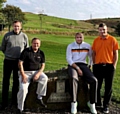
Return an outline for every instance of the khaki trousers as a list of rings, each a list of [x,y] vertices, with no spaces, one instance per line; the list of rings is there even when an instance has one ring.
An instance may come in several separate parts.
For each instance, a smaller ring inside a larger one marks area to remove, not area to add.
[[[20,109],[22,111],[24,108],[24,103],[26,96],[28,92],[28,88],[31,81],[31,80],[37,72],[38,71],[25,71],[26,76],[27,74],[28,79],[26,83],[23,83],[22,80],[22,75],[21,77],[20,72],[18,72],[19,76],[19,90],[17,95],[18,105],[18,109]],[[42,95],[40,96],[45,96],[46,94],[47,88],[47,84],[48,78],[46,74],[42,73],[37,81],[38,82],[37,91],[36,92],[38,96]]]

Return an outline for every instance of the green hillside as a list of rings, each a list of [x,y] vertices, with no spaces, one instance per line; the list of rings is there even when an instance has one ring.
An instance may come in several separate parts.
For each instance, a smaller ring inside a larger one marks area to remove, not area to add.
[[[61,18],[50,16],[44,14],[40,15],[26,12],[25,15],[28,20],[26,23],[25,25],[24,23],[23,29],[29,32],[32,30],[33,33],[38,33],[40,32],[46,34],[58,34],[63,35],[61,34],[69,35],[74,34],[76,32],[82,32],[87,35],[97,35],[97,30],[98,24],[100,24],[102,22],[106,23],[108,27],[108,29],[110,33],[114,33],[116,25],[120,22],[120,18],[112,18],[98,19],[82,20],[74,20]]]
[[[58,32],[58,33],[62,32],[66,33],[64,32],[68,33],[73,32],[83,31],[81,32],[86,31],[93,30],[94,28],[93,24],[87,22],[81,21],[72,20],[68,19],[59,18],[51,16],[43,15],[41,15],[41,18],[39,15],[30,13],[25,13],[26,18],[28,19],[27,23],[23,26],[24,30],[31,30],[31,29],[35,31],[36,29],[36,31],[39,30],[48,32],[52,31],[50,32]]]

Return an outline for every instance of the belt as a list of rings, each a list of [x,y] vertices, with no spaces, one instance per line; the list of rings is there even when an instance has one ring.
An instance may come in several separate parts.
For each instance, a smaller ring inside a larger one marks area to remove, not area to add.
[[[112,65],[112,63],[97,63],[102,66]]]

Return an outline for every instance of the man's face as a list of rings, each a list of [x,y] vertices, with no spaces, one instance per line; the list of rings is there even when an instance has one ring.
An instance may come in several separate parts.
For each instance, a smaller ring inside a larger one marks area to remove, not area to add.
[[[107,26],[102,26],[104,27],[99,27],[99,34],[101,37],[105,37],[107,34]]]
[[[32,48],[35,52],[36,51],[39,49],[40,45],[40,40],[36,39],[37,40],[33,40],[32,44]]]
[[[13,28],[15,33],[19,34],[19,32],[20,32],[22,27],[20,22],[17,22],[13,24]]]
[[[81,34],[77,35],[76,34],[75,39],[78,44],[81,44],[84,39],[84,36]]]

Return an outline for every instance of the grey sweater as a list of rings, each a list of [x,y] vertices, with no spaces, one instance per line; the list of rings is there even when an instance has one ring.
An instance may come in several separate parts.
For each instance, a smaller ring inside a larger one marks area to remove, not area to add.
[[[22,32],[21,32],[18,34],[14,33],[14,31],[13,31],[6,33],[3,38],[2,42],[1,49],[3,52],[5,56],[5,59],[14,60],[18,59],[19,58],[21,53],[23,50],[24,49],[29,46],[28,38],[26,34]]]

